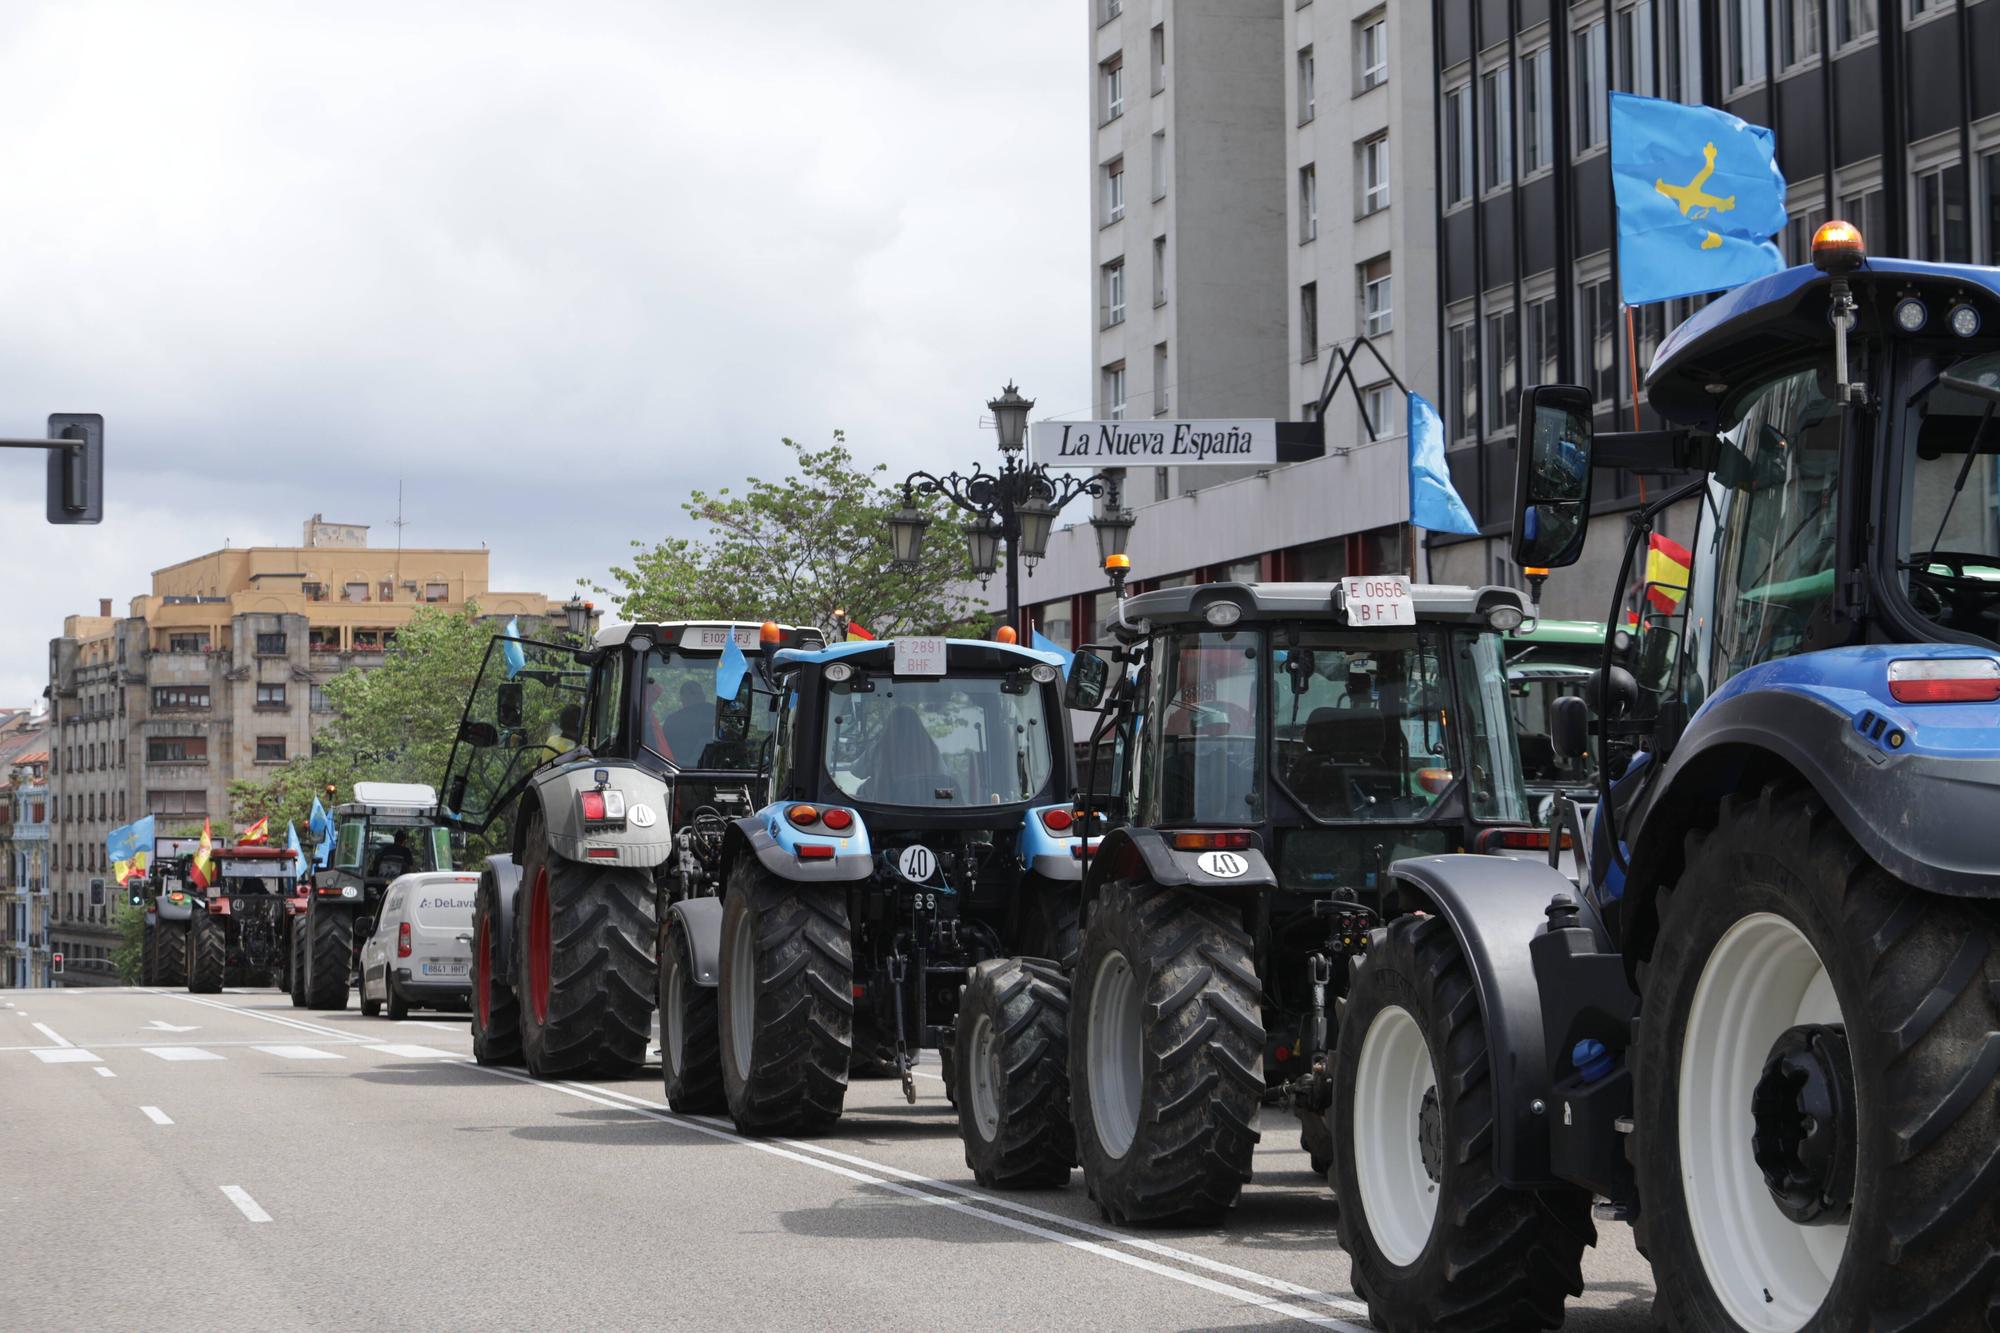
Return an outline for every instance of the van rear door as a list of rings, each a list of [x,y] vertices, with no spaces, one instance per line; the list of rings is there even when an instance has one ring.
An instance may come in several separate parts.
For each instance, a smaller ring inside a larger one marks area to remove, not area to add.
[[[412,955],[408,962],[412,979],[462,978],[468,976],[474,899],[478,876],[469,874],[427,877],[424,883],[410,887],[405,915],[411,926]]]

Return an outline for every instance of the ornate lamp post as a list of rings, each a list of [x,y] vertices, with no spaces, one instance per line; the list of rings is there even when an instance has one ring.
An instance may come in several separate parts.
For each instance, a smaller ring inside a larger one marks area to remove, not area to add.
[[[940,494],[970,516],[960,529],[966,539],[970,572],[984,585],[1000,566],[1003,542],[1006,571],[1006,623],[1020,630],[1019,569],[1023,560],[1031,570],[1045,555],[1057,515],[1070,502],[1083,495],[1106,499],[1105,511],[1092,517],[1101,556],[1123,552],[1135,518],[1121,505],[1122,471],[1108,470],[1080,479],[1069,473],[1051,473],[1046,465],[1024,462],[1028,416],[1034,405],[1011,383],[986,406],[992,414],[1003,460],[998,472],[989,472],[977,461],[969,476],[954,471],[941,477],[922,471],[913,472],[904,482],[903,504],[889,519],[892,554],[899,569],[916,568],[929,519],[914,505],[917,494]]]
[[[587,645],[590,641],[594,616],[594,605],[573,595],[563,606],[567,632],[579,642]]]

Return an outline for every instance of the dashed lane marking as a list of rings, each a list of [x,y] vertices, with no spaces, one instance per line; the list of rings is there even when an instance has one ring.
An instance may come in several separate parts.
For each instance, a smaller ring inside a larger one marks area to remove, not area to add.
[[[220,1190],[251,1223],[267,1223],[272,1221],[271,1216],[244,1190],[238,1185],[222,1185]]]
[[[100,1076],[115,1079],[116,1075],[112,1070],[100,1065],[95,1068],[94,1072]]]
[[[287,1017],[176,992],[156,991],[151,993],[245,1017],[311,1033],[315,1035],[352,1041],[357,1040],[352,1033]]]
[[[172,1062],[205,1061],[218,1061],[226,1058],[222,1055],[199,1047],[177,1046],[154,1046],[139,1048],[162,1060]]]
[[[332,1051],[317,1047],[301,1045],[259,1045],[251,1048],[286,1060],[340,1060],[346,1058]]]
[[[142,1106],[138,1108],[155,1124],[165,1126],[176,1123],[166,1113],[156,1106]]]
[[[100,1063],[100,1059],[94,1052],[72,1046],[53,1048],[35,1048],[30,1052],[45,1064],[78,1063]]]
[[[428,1046],[409,1044],[371,1044],[364,1047],[369,1051],[402,1058],[432,1058],[463,1059],[456,1053],[444,1051]]]
[[[63,1038],[48,1026],[40,1022],[34,1022],[33,1026],[57,1046],[62,1047],[72,1047],[73,1043]]]

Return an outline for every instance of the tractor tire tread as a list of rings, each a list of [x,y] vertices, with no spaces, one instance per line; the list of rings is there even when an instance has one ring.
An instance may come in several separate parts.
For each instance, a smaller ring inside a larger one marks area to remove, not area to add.
[[[960,1001],[952,1075],[966,1163],[981,1186],[1003,1189],[1058,1188],[1066,1185],[1077,1160],[1075,1127],[1070,1112],[1068,1029],[1070,1002],[1068,978],[1061,967],[1040,959],[1002,958],[981,962],[973,970]],[[994,1090],[999,1112],[996,1136],[989,1142],[979,1135],[970,1088],[958,1085],[972,1067],[971,1040],[978,1016],[987,1016],[995,1035],[1001,1079]]]
[[[737,1072],[731,1051],[722,1051],[728,1109],[739,1131],[755,1136],[814,1133],[838,1121],[844,1106],[853,1041],[852,965],[845,885],[811,886],[780,880],[752,860],[739,861],[730,882],[725,910],[720,1004],[724,1024],[736,1021],[729,1009],[732,921],[754,930],[753,957],[759,983],[752,1006],[751,1067]],[[730,1037],[718,1027],[719,1040],[726,1045]]]

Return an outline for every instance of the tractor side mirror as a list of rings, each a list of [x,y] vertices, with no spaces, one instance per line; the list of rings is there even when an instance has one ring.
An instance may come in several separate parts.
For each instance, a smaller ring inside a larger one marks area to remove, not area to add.
[[[1584,547],[1592,490],[1593,402],[1590,391],[1576,386],[1540,385],[1528,390],[1522,401],[1518,438],[1526,443],[1518,452],[1515,494],[1512,551],[1515,561],[1524,567],[1555,568],[1573,565]]]
[[[563,739],[573,742],[580,736],[582,720],[582,710],[580,704],[570,703],[561,708],[557,721],[557,730]]]
[[[1588,753],[1589,707],[1580,696],[1566,695],[1553,700],[1550,707],[1550,726],[1552,746],[1557,756],[1567,763],[1575,764]]]
[[[750,727],[750,702],[748,697],[739,695],[734,697],[717,699],[715,708],[714,733],[717,740],[725,742],[741,742],[747,739]]]
[[[459,741],[473,748],[489,748],[497,746],[499,742],[499,731],[495,724],[465,719],[460,726]]]
[[[498,726],[511,729],[522,727],[524,718],[524,693],[522,685],[518,682],[509,681],[499,684],[496,693],[496,717]]]
[[[1673,667],[1679,643],[1679,634],[1667,625],[1648,624],[1640,630],[1635,674],[1639,683],[1649,690],[1657,692],[1666,686]]]
[[[1079,650],[1074,654],[1064,692],[1064,703],[1068,709],[1080,711],[1096,711],[1103,701],[1110,673],[1109,665],[1103,658],[1087,650]]]

